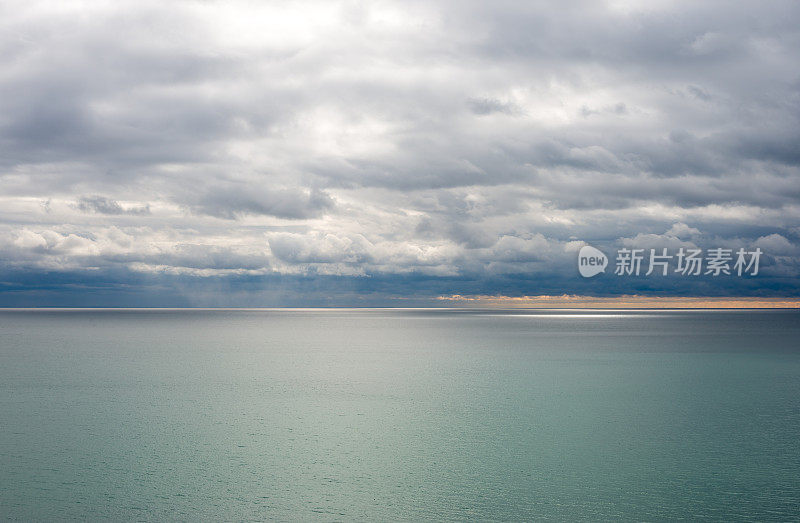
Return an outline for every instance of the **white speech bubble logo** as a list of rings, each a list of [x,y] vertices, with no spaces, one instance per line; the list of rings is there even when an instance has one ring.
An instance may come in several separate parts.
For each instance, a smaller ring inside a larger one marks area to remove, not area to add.
[[[587,279],[605,271],[608,264],[608,259],[603,252],[591,246],[586,245],[580,249],[578,259],[578,266],[580,274]]]

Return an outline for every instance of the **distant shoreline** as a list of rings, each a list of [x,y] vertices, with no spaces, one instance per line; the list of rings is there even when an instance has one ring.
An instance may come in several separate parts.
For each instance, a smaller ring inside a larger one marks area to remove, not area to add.
[[[717,311],[782,310],[789,311],[800,310],[800,304],[786,305],[773,305],[767,304],[696,306],[684,305],[642,306],[615,305],[611,304],[596,306],[573,305],[559,307],[555,306],[510,304],[506,305],[470,303],[458,306],[424,307],[267,307],[80,307],[43,306],[37,307],[0,307],[0,312],[7,311],[32,312],[37,311],[48,312],[67,311],[208,311],[249,311],[253,312],[264,311],[308,312],[343,311],[474,311],[511,310],[562,311],[566,312],[585,311],[601,311],[605,312],[624,311]]]

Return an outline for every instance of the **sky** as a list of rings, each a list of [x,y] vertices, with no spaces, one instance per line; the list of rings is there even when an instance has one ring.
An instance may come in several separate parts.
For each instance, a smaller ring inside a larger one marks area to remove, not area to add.
[[[535,1],[271,2],[0,1],[0,306],[419,306],[446,303],[445,296],[617,296],[800,297],[800,3],[793,1]],[[762,250],[758,275],[681,275],[614,275],[615,254],[621,249]],[[607,271],[589,279],[578,274],[577,253],[585,244],[598,248],[610,258]]]

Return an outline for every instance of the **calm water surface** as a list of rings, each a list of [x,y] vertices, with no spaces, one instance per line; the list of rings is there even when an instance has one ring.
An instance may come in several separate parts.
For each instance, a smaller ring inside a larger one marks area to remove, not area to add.
[[[229,520],[527,520],[800,519],[800,313],[789,311],[694,311],[214,310],[0,310],[0,519]]]

